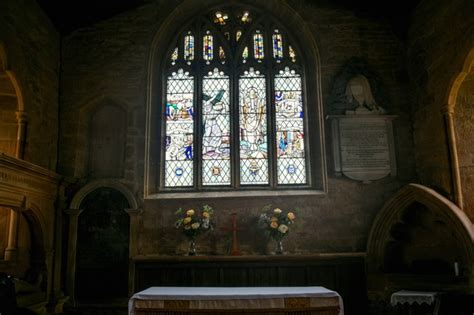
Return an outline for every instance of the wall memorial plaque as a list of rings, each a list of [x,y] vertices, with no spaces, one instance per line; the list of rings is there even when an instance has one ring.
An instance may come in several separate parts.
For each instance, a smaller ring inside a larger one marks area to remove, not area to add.
[[[396,176],[396,168],[394,146],[392,120],[396,117],[391,115],[335,115],[329,117],[332,121],[331,127],[332,129],[333,149],[335,169],[337,174],[342,174],[352,179],[366,182],[383,178],[390,174]]]
[[[392,120],[397,116],[387,115],[383,107],[378,106],[373,97],[367,77],[360,75],[356,75],[348,81],[346,88],[347,105],[354,109],[345,111],[345,115],[333,115],[328,117],[332,120],[331,126],[332,132],[334,162],[336,174],[343,174],[349,178],[365,182],[380,179],[389,175],[396,176],[396,168]]]

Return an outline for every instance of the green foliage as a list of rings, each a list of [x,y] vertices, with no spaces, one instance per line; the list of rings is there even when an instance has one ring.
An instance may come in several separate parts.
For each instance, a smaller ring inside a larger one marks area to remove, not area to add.
[[[290,226],[294,224],[294,221],[296,217],[294,211],[284,211],[278,208],[272,209],[271,205],[267,205],[262,208],[262,213],[259,219],[259,225],[265,230],[269,233],[270,237],[277,241],[279,241],[288,235],[290,231]]]
[[[212,216],[214,211],[213,208],[208,205],[204,205],[200,211],[200,212],[190,209],[185,210],[181,207],[174,213],[178,217],[175,223],[175,227],[183,232],[187,237],[191,239],[195,239],[198,235],[209,230],[213,230],[214,226],[214,221],[212,220]]]

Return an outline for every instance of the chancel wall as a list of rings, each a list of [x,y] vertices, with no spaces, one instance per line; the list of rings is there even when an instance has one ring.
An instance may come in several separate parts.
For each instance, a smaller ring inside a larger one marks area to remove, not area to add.
[[[160,117],[147,117],[147,98],[149,80],[150,57],[152,40],[163,22],[180,3],[154,2],[77,31],[64,38],[61,107],[60,172],[71,177],[81,165],[75,152],[78,146],[85,146],[81,139],[86,139],[89,128],[76,119],[83,109],[103,99],[111,98],[122,103],[128,112],[125,142],[124,175],[115,179],[126,185],[140,200],[144,211],[139,221],[137,249],[139,255],[167,254],[180,255],[186,251],[187,241],[174,227],[174,212],[179,207],[198,208],[205,204],[213,205],[218,226],[215,231],[198,242],[200,253],[224,255],[229,253],[230,233],[222,229],[230,226],[231,212],[237,212],[242,252],[249,254],[263,254],[268,252],[263,236],[257,228],[256,221],[262,207],[268,204],[285,209],[298,208],[296,225],[285,242],[286,251],[294,253],[338,252],[364,252],[372,220],[387,198],[405,184],[416,180],[411,129],[410,110],[412,99],[408,97],[408,81],[402,40],[393,33],[388,23],[357,16],[349,10],[290,1],[288,8],[302,19],[319,50],[320,78],[323,116],[330,113],[333,100],[341,95],[334,95],[334,85],[350,79],[340,75],[355,60],[364,65],[366,71],[372,73],[371,82],[380,88],[377,101],[392,114],[397,115],[394,124],[394,132],[397,174],[369,183],[363,183],[335,175],[329,123],[325,122],[324,134],[311,134],[310,137],[322,137],[325,147],[323,159],[328,167],[323,172],[327,176],[326,191],[309,196],[294,195],[273,197],[254,197],[204,198],[197,196],[190,199],[164,200],[152,189],[148,196],[144,192],[145,161],[146,123],[159,124]],[[88,182],[88,173],[79,178],[79,185]],[[309,100],[308,108],[316,108],[317,100]],[[293,28],[295,36],[308,36]],[[309,86],[316,88],[317,82],[309,82]],[[160,143],[147,143],[157,147]]]

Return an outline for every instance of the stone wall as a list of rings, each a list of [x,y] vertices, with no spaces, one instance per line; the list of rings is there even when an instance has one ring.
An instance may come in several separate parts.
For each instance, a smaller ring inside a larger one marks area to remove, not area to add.
[[[449,161],[449,153],[447,143],[445,127],[441,110],[448,106],[448,98],[453,82],[459,74],[469,52],[474,46],[474,26],[472,18],[474,11],[474,3],[469,0],[458,0],[450,1],[446,0],[426,1],[420,3],[413,14],[408,43],[409,68],[411,81],[411,96],[413,103],[414,136],[418,177],[422,183],[433,188],[452,199],[453,193]]]
[[[8,62],[7,66],[18,82],[25,109],[19,107],[15,110],[24,110],[29,117],[26,138],[25,159],[40,166],[55,170],[57,162],[58,116],[58,98],[59,90],[58,86],[60,42],[59,35],[49,20],[39,7],[34,0],[6,0],[0,2],[0,40],[4,47]]]
[[[333,175],[331,144],[329,124],[325,126],[326,160],[328,164],[327,193],[312,196],[264,197],[249,198],[243,197],[202,199],[162,200],[147,195],[143,201],[143,186],[147,84],[147,70],[152,40],[160,24],[180,2],[160,2],[151,3],[91,26],[76,31],[64,39],[63,52],[61,107],[60,173],[70,176],[80,175],[81,183],[87,182],[89,176],[85,166],[89,142],[87,121],[91,112],[112,101],[127,109],[128,116],[125,150],[124,176],[117,179],[125,184],[137,195],[144,210],[140,223],[137,248],[139,254],[183,254],[186,250],[187,242],[174,227],[174,212],[179,206],[196,208],[207,203],[216,209],[217,230],[207,238],[198,241],[198,252],[212,254],[225,254],[229,252],[230,234],[222,229],[230,226],[230,214],[235,211],[238,215],[241,250],[245,253],[268,253],[267,243],[256,227],[256,220],[262,207],[270,203],[283,209],[299,208],[295,228],[285,242],[287,252],[297,253],[365,251],[367,238],[373,219],[386,200],[403,185],[416,179],[415,173],[410,110],[412,100],[408,94],[408,83],[403,43],[393,33],[389,25],[383,22],[359,18],[349,11],[325,6],[308,5],[300,1],[291,2],[290,6],[301,16],[313,35],[320,52],[323,110],[327,113],[335,78],[353,58],[361,58],[376,77],[384,93],[384,100],[378,100],[381,106],[398,116],[394,124],[398,171],[398,175],[366,184]]]

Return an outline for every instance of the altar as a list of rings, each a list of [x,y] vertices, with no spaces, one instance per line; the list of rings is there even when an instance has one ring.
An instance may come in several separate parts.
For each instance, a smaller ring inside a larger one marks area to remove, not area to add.
[[[151,287],[133,295],[129,301],[129,315],[174,315],[195,314],[199,315],[214,314],[248,314],[277,315],[343,315],[343,306],[342,299],[338,293],[319,286],[309,286],[305,287]]]

